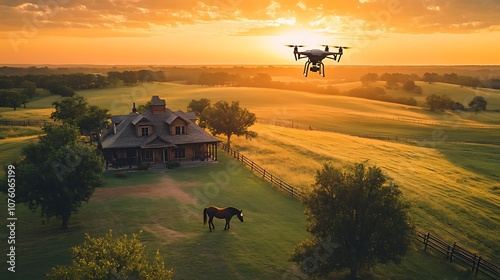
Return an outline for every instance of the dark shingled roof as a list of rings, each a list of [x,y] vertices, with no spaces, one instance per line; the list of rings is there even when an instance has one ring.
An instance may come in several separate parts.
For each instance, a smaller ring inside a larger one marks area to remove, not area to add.
[[[157,112],[153,114],[151,105],[141,114],[132,113],[127,116],[122,116],[114,119],[122,121],[116,125],[116,135],[112,131],[103,138],[101,142],[104,149],[119,148],[131,148],[135,147],[148,148],[159,148],[174,147],[178,145],[201,143],[214,143],[220,141],[192,122],[193,114],[180,111],[174,113],[170,109],[166,108],[164,112]],[[185,123],[186,129],[186,134],[180,135],[171,135],[169,127],[171,123],[179,118]],[[153,132],[148,136],[137,137],[136,132],[136,125],[153,125]],[[151,104],[160,105],[154,102],[166,104],[164,100],[160,100],[157,95],[152,97]]]

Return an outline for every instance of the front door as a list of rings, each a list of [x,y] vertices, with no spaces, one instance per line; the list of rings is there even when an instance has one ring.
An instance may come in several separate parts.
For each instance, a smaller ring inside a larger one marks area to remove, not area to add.
[[[168,162],[169,160],[169,149],[167,148],[168,149],[163,149],[163,156],[164,162]]]

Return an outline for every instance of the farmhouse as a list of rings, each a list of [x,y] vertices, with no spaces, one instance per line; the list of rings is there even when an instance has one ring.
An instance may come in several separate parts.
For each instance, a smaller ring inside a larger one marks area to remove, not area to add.
[[[174,112],[167,108],[165,100],[161,99],[157,96],[153,96],[150,104],[145,111],[139,114],[134,105],[131,113],[127,115],[111,116],[112,124],[101,138],[102,147],[107,168],[109,164],[115,167],[161,163],[200,160],[217,161],[217,144],[220,140],[216,139],[196,124],[196,115],[191,112],[186,113],[181,111]]]

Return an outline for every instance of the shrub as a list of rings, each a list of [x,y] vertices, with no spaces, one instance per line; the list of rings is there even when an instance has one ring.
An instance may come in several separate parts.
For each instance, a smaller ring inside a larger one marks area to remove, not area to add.
[[[116,172],[115,175],[116,178],[127,178],[128,176],[127,172],[125,172],[119,171],[121,172]]]
[[[166,164],[166,168],[169,169],[174,169],[181,166],[180,162],[176,161],[172,161],[174,162],[167,162]]]
[[[148,170],[150,168],[150,164],[149,162],[144,164],[139,164],[138,166],[138,170]]]

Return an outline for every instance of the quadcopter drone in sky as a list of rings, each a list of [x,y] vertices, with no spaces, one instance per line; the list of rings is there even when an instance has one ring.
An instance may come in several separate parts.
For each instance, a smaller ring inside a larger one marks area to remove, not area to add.
[[[286,45],[289,47],[293,47],[294,49],[293,53],[296,60],[308,57],[308,61],[304,64],[304,76],[307,77],[309,70],[313,72],[318,72],[321,76],[325,77],[324,65],[322,60],[326,58],[334,60],[339,62],[343,54],[343,49],[349,49],[349,47],[335,46],[333,47],[338,48],[338,52],[329,52],[329,45],[322,45],[326,48],[323,50],[318,49],[314,49],[303,51],[298,51],[298,47],[305,47],[301,45]]]

